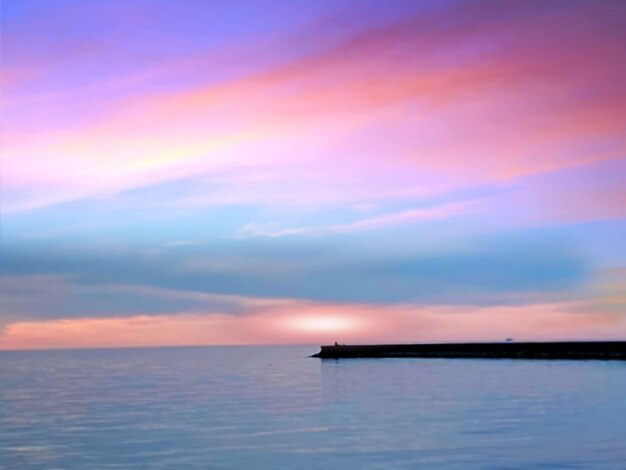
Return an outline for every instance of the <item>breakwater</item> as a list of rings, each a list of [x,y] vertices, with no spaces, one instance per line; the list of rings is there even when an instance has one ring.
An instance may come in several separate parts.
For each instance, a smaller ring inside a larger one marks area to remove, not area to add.
[[[467,343],[405,344],[370,345],[322,345],[319,353],[312,356],[324,359],[355,358],[383,358],[406,357],[429,358],[483,358],[532,359],[579,359],[626,360],[626,341],[595,341],[581,342],[531,342]]]

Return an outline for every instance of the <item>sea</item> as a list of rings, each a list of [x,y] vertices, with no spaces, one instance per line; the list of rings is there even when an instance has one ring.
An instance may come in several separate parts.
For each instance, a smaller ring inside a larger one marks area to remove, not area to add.
[[[316,346],[257,346],[253,347],[201,347],[0,352],[0,469],[16,469],[463,469],[626,469],[626,361],[507,360],[501,359],[421,359],[413,358],[324,360],[308,357],[320,349]]]

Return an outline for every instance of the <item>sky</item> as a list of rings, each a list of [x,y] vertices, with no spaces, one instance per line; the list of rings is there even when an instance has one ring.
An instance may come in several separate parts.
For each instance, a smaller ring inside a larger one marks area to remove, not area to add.
[[[256,0],[222,2],[199,0],[3,0],[1,8],[1,95],[0,349],[197,345],[325,343],[577,339],[626,339],[626,2],[619,0],[440,1]]]

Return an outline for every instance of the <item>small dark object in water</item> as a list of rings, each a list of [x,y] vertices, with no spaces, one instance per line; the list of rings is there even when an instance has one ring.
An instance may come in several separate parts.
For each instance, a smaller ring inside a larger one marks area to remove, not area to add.
[[[321,351],[311,357],[339,359],[337,358],[384,358],[405,357],[438,358],[496,358],[519,359],[575,359],[626,360],[626,341],[552,342],[516,342],[509,341],[500,343],[452,343],[418,344],[374,345],[335,345],[321,346]]]

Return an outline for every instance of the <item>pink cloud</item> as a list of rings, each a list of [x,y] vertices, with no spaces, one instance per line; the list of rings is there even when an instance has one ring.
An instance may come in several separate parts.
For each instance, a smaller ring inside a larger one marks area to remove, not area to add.
[[[509,11],[497,3],[469,5],[451,12],[458,20],[456,28],[447,28],[446,18],[437,15],[407,19],[388,27],[364,32],[325,52],[227,82],[157,94],[144,93],[122,102],[102,115],[64,129],[30,128],[23,132],[4,132],[3,182],[8,189],[23,194],[4,209],[16,211],[84,197],[102,197],[151,184],[225,170],[240,171],[254,166],[276,174],[272,187],[293,187],[278,199],[274,190],[240,184],[222,192],[216,199],[266,203],[289,199],[294,192],[298,201],[317,200],[316,191],[297,191],[298,181],[307,180],[311,165],[324,167],[327,179],[340,181],[353,177],[356,184],[348,189],[329,184],[325,189],[326,200],[358,203],[387,196],[394,191],[411,190],[401,175],[415,176],[427,192],[441,189],[442,175],[453,187],[505,179],[612,158],[625,152],[622,80],[621,42],[609,8],[581,6],[539,14],[519,4]],[[289,163],[296,169],[286,175],[280,170]],[[183,75],[189,64],[182,60],[178,65]],[[366,192],[357,190],[363,181]]]

